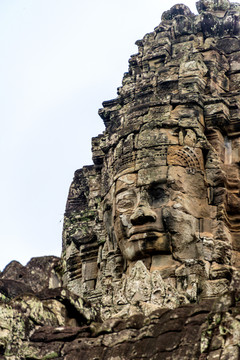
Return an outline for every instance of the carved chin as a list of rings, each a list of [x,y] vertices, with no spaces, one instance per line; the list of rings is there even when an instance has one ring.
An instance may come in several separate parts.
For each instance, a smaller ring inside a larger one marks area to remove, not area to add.
[[[121,242],[120,244],[120,248],[124,257],[128,260],[132,261],[145,258],[149,255],[162,253],[167,254],[171,253],[170,248],[170,244],[169,235],[166,233],[152,232],[144,233],[136,234],[129,239]]]

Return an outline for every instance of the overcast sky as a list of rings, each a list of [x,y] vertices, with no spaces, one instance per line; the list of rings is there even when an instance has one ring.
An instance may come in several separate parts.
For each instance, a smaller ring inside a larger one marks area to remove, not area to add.
[[[0,0],[0,119],[1,123],[0,140],[1,173],[0,184],[0,237],[1,241],[0,270],[12,260],[17,260],[24,265],[34,256],[51,255],[61,256],[61,242],[62,222],[68,190],[75,170],[83,166],[91,164],[91,137],[96,136],[104,130],[103,122],[98,115],[98,111],[103,101],[116,97],[116,88],[121,85],[123,73],[128,70],[128,58],[138,51],[134,41],[142,38],[147,32],[151,32],[160,22],[162,12],[168,9],[178,1],[144,0],[87,0]],[[195,1],[184,1],[196,14]]]

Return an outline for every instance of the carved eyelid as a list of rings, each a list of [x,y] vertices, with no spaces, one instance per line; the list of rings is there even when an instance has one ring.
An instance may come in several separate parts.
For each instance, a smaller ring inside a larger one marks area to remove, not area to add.
[[[160,190],[166,191],[165,181],[164,183],[160,181],[158,182],[154,182],[148,186],[148,190],[147,188],[148,192],[149,192],[153,191],[157,189],[162,189]]]
[[[127,187],[123,187],[116,192],[115,195],[116,197],[122,193],[125,192],[132,192],[135,196],[136,194],[133,187],[130,188],[126,186]]]
[[[155,191],[160,191],[158,190],[165,192],[166,190],[166,189],[160,186],[156,186],[152,187],[148,189],[148,193],[153,193]]]
[[[137,195],[133,189],[128,189],[123,192],[118,193],[118,195],[116,195],[116,207],[123,210],[125,208],[126,211],[127,209],[127,208],[135,206],[135,204],[137,200]]]
[[[166,180],[164,179],[165,180],[161,180],[153,181],[153,182],[149,184],[148,189],[152,188],[157,187],[165,188],[166,184]]]
[[[129,194],[130,193],[123,194],[125,193],[120,194],[122,193],[118,194],[121,196],[117,197],[116,198],[116,205],[119,206],[117,205],[123,201],[125,201],[135,203],[137,199],[137,197],[135,193]]]

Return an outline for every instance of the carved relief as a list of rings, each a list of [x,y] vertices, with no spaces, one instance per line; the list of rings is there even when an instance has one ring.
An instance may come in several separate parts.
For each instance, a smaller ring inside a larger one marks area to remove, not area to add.
[[[168,165],[177,165],[185,167],[192,169],[197,169],[202,170],[204,169],[203,162],[202,150],[198,148],[191,148],[188,146],[181,147],[179,146],[173,146],[168,148],[168,155],[167,159]]]
[[[129,71],[125,74],[116,99],[105,102],[99,113],[105,123],[106,131],[92,141],[94,166],[78,171],[71,186],[67,203],[63,236],[63,254],[66,283],[71,289],[98,304],[103,317],[109,317],[119,312],[124,315],[140,311],[146,312],[155,306],[173,307],[207,297],[214,297],[228,288],[233,274],[240,266],[240,210],[239,187],[240,134],[239,73],[240,49],[239,6],[225,1],[198,1],[197,6],[201,16],[195,16],[185,5],[176,5],[163,14],[161,24],[137,43],[138,53],[129,60]]]

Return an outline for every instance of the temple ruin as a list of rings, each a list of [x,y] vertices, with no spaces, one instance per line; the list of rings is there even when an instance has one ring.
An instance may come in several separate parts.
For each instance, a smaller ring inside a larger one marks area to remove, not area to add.
[[[180,4],[163,13],[160,24],[152,31],[136,42],[139,51],[129,59],[129,70],[124,75],[115,99],[104,101],[99,113],[105,125],[105,132],[92,139],[93,164],[76,171],[70,188],[65,211],[61,259],[54,257],[33,258],[25,267],[13,260],[0,275],[0,360],[78,360],[82,359],[99,360],[159,359],[164,360],[240,360],[240,208],[239,185],[240,141],[240,4],[222,0],[198,0],[197,5],[198,15],[193,14],[187,6]]]

